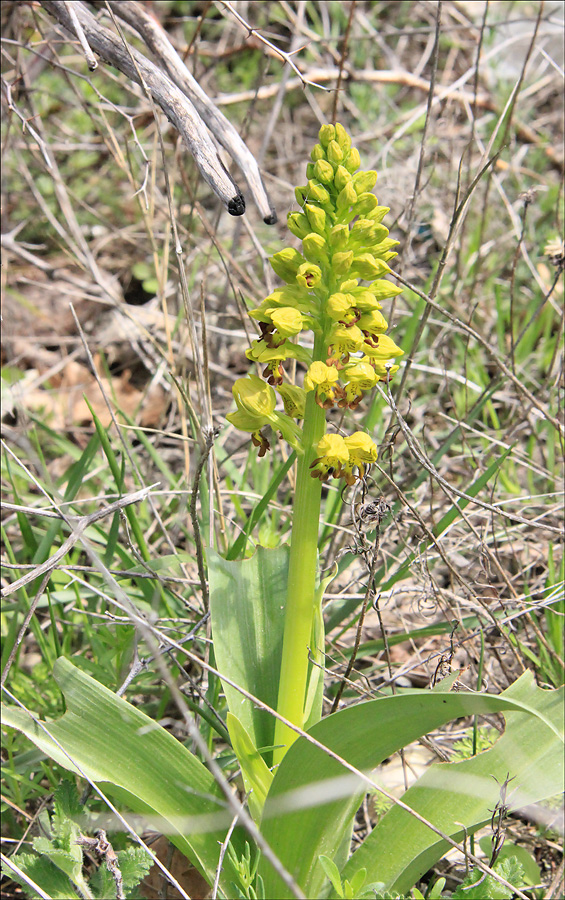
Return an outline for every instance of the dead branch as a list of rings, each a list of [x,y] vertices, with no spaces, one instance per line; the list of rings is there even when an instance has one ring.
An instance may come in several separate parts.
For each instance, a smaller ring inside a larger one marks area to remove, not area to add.
[[[235,128],[222,112],[217,108],[191,73],[176,51],[161,25],[145,7],[133,0],[109,0],[108,4],[119,18],[128,23],[137,32],[168,74],[170,78],[192,103],[200,116],[218,141],[227,151],[242,171],[247,181],[254,200],[266,224],[274,224],[277,220],[276,212],[272,207],[263,184],[257,162]]]
[[[101,25],[79,0],[73,3],[73,10],[79,22],[88,45],[103,59],[122,72],[148,92],[153,101],[160,107],[184,140],[202,176],[225,205],[231,215],[238,216],[245,212],[245,203],[242,193],[223,165],[204,123],[190,100],[157,66],[136,50],[126,45],[108,29]],[[67,4],[62,0],[41,0],[42,5],[72,36],[77,38]]]

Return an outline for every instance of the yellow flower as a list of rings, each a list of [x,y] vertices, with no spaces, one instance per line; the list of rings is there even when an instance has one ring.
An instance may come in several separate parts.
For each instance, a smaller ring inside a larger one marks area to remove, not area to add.
[[[270,318],[280,335],[286,338],[298,334],[302,330],[303,324],[303,319],[302,315],[298,310],[291,307],[281,307],[283,308],[269,310],[270,314]]]
[[[261,378],[253,374],[246,377],[237,379],[232,388],[234,399],[239,410],[250,415],[264,419],[263,425],[268,421],[276,406],[276,395],[274,389],[263,382]]]
[[[353,409],[357,406],[364,392],[372,389],[379,379],[373,367],[368,362],[356,361],[345,367],[342,377],[347,380],[345,391],[345,402],[341,401],[339,405],[346,405]]]
[[[362,348],[365,337],[359,327],[355,324],[346,326],[338,323],[332,327],[328,340],[329,346],[329,354],[328,359],[338,362],[340,361],[347,362],[349,358],[349,354],[356,352]]]
[[[343,474],[347,483],[351,485],[359,478],[363,477],[366,466],[370,465],[376,461],[378,453],[376,445],[366,433],[362,432],[355,432],[354,434],[344,439],[349,455],[349,460],[347,464],[344,468]],[[358,468],[358,477],[353,474],[353,468]]]
[[[381,334],[365,338],[365,342],[363,346],[363,350],[372,360],[381,361],[392,359],[403,355],[404,351],[396,345],[394,341],[387,335]]]
[[[324,408],[330,408],[334,404],[336,397],[336,392],[341,396],[341,391],[337,383],[339,379],[339,374],[337,370],[334,366],[329,366],[320,361],[315,361],[310,366],[304,380],[304,388],[307,392],[314,390],[317,404]]]
[[[349,452],[344,439],[340,436],[336,434],[327,434],[318,442],[316,450],[317,456],[310,465],[311,473],[312,477],[319,478],[323,481],[327,480],[330,476],[340,477],[342,471],[342,467],[347,465],[349,461]]]

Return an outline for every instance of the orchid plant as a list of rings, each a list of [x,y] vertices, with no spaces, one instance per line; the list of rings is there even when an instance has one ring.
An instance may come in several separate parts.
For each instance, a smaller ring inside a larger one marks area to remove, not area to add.
[[[322,485],[332,479],[353,486],[377,459],[377,446],[364,430],[344,435],[328,414],[332,409],[355,409],[378,382],[391,380],[403,352],[387,334],[380,303],[400,292],[386,277],[395,245],[382,221],[388,211],[373,195],[376,172],[359,170],[360,158],[342,125],[323,125],[307,168],[308,183],[295,191],[301,210],[288,215],[289,231],[302,241],[302,252],[289,246],[272,257],[273,271],[285,282],[251,312],[262,332],[247,354],[263,371],[237,380],[232,391],[237,409],[227,417],[232,425],[250,434],[261,457],[269,450],[268,425],[294,448],[297,462],[291,543],[271,550],[259,546],[251,558],[222,557],[209,546],[206,553],[214,657],[206,661],[175,645],[207,670],[215,702],[220,677],[226,702],[228,764],[241,768],[247,809],[240,805],[192,718],[186,719],[200,756],[143,712],[61,656],[52,671],[65,696],[65,714],[57,721],[42,722],[13,699],[2,711],[5,726],[24,732],[42,752],[163,830],[214,888],[213,895],[228,898],[355,898],[422,894],[414,885],[449,850],[493,820],[502,784],[512,784],[512,807],[519,808],[553,796],[563,784],[562,694],[537,689],[529,672],[500,695],[450,690],[458,674],[453,673],[430,690],[410,690],[351,703],[322,718],[325,639],[321,603],[325,582],[316,571]],[[469,759],[430,767],[420,779],[390,808],[352,852],[352,834],[357,810],[368,791],[385,793],[371,774],[383,759],[454,718],[497,713],[506,715],[506,733],[489,749]],[[17,856],[27,886],[39,879],[52,897],[75,897],[80,862],[65,824],[65,853],[52,841],[33,845],[49,859],[39,872],[37,860]],[[465,851],[469,860],[493,878],[499,897],[511,896],[510,870],[496,871]],[[290,383],[283,365],[291,359],[304,374],[301,385]],[[224,720],[206,719],[227,744]],[[116,462],[104,429],[97,425],[108,459]],[[439,897],[444,884],[437,884],[427,896]],[[496,463],[480,477],[486,480],[496,471]]]
[[[302,253],[288,246],[270,258],[274,272],[287,284],[273,291],[250,315],[259,322],[261,334],[247,353],[249,359],[263,366],[263,380],[254,374],[237,380],[232,390],[238,410],[227,417],[234,426],[250,433],[261,457],[270,447],[262,428],[269,424],[295,449],[298,457],[278,705],[278,713],[300,728],[309,720],[308,689],[312,673],[309,652],[322,652],[319,601],[316,589],[317,548],[322,484],[332,477],[353,484],[377,458],[377,448],[370,435],[359,430],[348,436],[328,429],[327,412],[336,407],[354,409],[379,380],[389,380],[399,368],[393,361],[404,353],[386,333],[388,325],[381,311],[381,302],[400,293],[400,289],[386,278],[397,241],[391,239],[383,220],[390,209],[380,205],[373,191],[378,173],[360,170],[360,157],[343,125],[322,125],[307,168],[308,184],[296,188],[295,194],[302,211],[288,214],[288,229],[302,241]],[[279,761],[296,734],[278,721],[274,759]],[[306,368],[302,387],[285,381],[284,362],[295,359]],[[313,346],[302,339],[312,331]],[[282,401],[284,412],[277,410],[277,393]]]

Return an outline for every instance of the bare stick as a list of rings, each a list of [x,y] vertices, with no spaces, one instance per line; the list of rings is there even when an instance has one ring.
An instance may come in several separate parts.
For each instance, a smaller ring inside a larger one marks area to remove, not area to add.
[[[89,70],[94,72],[98,65],[98,64],[85,36],[72,3],[65,0],[65,5],[72,22],[74,31],[83,49]]]
[[[254,200],[266,224],[274,224],[277,220],[276,213],[270,202],[263,184],[257,161],[232,124],[211,100],[182,60],[160,24],[147,9],[133,0],[107,0],[109,6],[120,18],[134,28],[180,90],[187,96],[218,141],[227,151],[242,171],[248,183]]]
[[[101,25],[79,0],[74,0],[73,7],[88,43],[101,57],[144,88],[182,136],[202,176],[225,205],[231,215],[238,216],[245,212],[245,202],[241,192],[223,165],[205,126],[192,103],[167,76],[135,49],[123,46],[122,42],[108,29]],[[42,0],[42,5],[69,33],[74,34],[73,23],[64,0]]]

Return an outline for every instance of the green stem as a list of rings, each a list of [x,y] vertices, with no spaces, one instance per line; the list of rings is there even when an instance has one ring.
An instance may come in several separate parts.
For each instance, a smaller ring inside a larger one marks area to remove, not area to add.
[[[305,701],[308,678],[309,656],[316,599],[317,551],[321,496],[321,481],[311,476],[310,465],[316,457],[316,445],[325,433],[325,411],[316,404],[314,392],[309,392],[306,401],[303,435],[304,454],[299,457],[293,514],[285,622],[277,711],[296,726],[303,727]],[[275,731],[275,744],[283,745],[274,751],[274,762],[279,764],[290,745],[297,737],[296,733],[277,720]],[[314,358],[321,348],[315,347]]]

